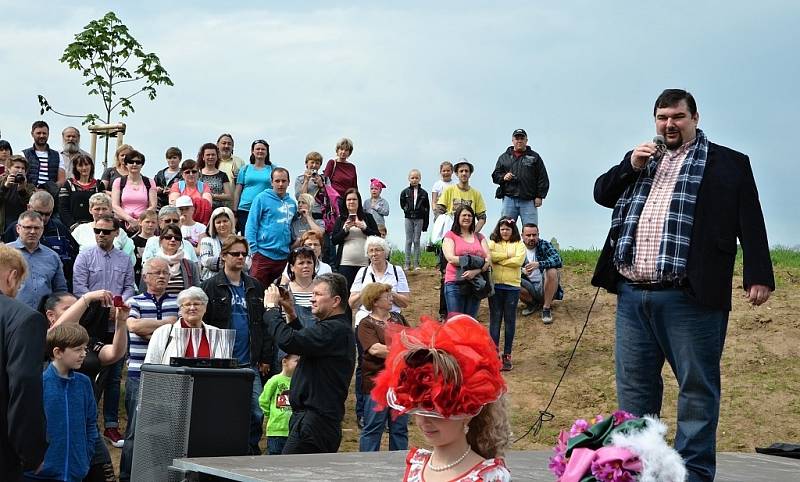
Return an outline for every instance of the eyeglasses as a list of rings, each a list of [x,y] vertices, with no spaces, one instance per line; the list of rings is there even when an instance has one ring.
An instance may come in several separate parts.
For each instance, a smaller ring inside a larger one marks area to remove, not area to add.
[[[197,174],[198,172],[198,170],[196,169],[189,169],[191,170],[186,170],[182,172],[185,174]]]
[[[200,302],[187,302],[183,304],[180,306],[183,308],[197,308],[205,305],[204,303]]]
[[[226,254],[232,257],[245,257],[247,256],[247,252],[241,251],[230,251],[226,253]]]
[[[125,162],[126,165],[143,165],[144,163],[144,161],[140,159],[126,159]]]
[[[173,218],[169,218],[171,219],[162,219],[161,221],[168,224],[172,223],[174,224],[179,222],[179,219]]]
[[[43,230],[43,226],[26,226],[18,224],[18,225],[22,230],[29,231],[39,231]]]
[[[112,234],[115,230],[114,229],[110,229],[94,228],[93,230],[95,234],[101,234],[108,235]]]
[[[161,238],[163,240],[174,241],[172,240],[180,241],[178,242],[182,241],[182,237],[181,236],[171,235],[162,235]]]
[[[36,210],[35,212],[37,212],[40,216],[45,217],[47,217],[52,216],[53,212],[53,211],[48,212],[40,211]]]

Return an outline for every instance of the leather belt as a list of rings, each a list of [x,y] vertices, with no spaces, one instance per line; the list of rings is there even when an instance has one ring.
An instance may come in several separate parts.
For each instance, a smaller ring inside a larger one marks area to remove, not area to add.
[[[669,289],[685,288],[689,286],[688,278],[683,278],[681,279],[677,279],[648,282],[636,282],[626,279],[626,283],[630,286],[635,289],[650,291],[664,290]]]

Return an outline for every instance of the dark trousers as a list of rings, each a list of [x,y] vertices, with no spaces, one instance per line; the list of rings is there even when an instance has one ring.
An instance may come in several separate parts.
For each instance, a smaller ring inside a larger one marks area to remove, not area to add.
[[[279,260],[274,260],[255,252],[252,257],[252,264],[250,270],[250,275],[258,280],[266,288],[277,279],[279,279],[287,263],[287,259]]]
[[[489,328],[490,334],[496,346],[499,350],[499,345],[501,325],[505,324],[503,355],[510,355],[512,351],[516,322],[516,312],[518,304],[520,291],[519,287],[513,287],[506,285],[496,285],[494,295],[489,298],[489,311],[490,319]]]
[[[296,411],[291,415],[289,426],[289,435],[282,454],[337,453],[342,439],[341,420],[332,420],[311,411]]]
[[[360,270],[361,266],[340,265],[338,269],[338,273],[342,275],[346,278],[347,282],[348,290],[352,287],[354,281],[359,270]]]
[[[448,311],[444,289],[444,274],[446,266],[446,261],[440,246],[436,248],[437,261],[437,265],[439,269],[440,273],[439,294],[439,314],[441,319],[445,319]]]

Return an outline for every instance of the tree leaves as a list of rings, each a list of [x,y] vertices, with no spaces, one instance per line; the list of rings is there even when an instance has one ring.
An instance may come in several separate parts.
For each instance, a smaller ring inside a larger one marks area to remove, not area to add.
[[[156,53],[146,53],[140,43],[131,35],[127,26],[111,11],[99,19],[90,21],[83,30],[74,36],[74,41],[67,45],[60,60],[71,69],[80,71],[85,80],[84,85],[89,88],[88,94],[100,97],[106,114],[104,121],[110,124],[112,113],[119,107],[119,115],[124,117],[135,111],[130,99],[143,91],[151,101],[156,98],[156,85],[174,86]],[[85,120],[97,121],[101,118],[95,114],[87,114]],[[40,95],[40,105],[43,111],[51,110],[48,105],[42,104],[44,98]],[[128,92],[118,92],[117,87],[124,85]]]

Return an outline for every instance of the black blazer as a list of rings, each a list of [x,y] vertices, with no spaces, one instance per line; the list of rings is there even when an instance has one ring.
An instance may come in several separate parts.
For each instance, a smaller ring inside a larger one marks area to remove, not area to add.
[[[774,291],[775,285],[764,219],[749,159],[746,155],[720,145],[709,143],[708,157],[698,194],[687,264],[688,285],[687,294],[701,304],[716,309],[731,310],[731,285],[738,238],[744,255],[744,289],[756,284],[769,286]],[[594,188],[594,199],[600,205],[612,208],[627,187],[637,180],[639,173],[634,171],[630,163],[631,152],[627,152],[622,162],[597,179]],[[612,240],[616,242],[618,231],[611,229],[608,234],[594,273],[592,284],[616,294],[616,285],[622,278],[613,264]]]
[[[43,404],[42,374],[47,324],[44,316],[18,301],[0,294],[0,480],[7,481],[22,480],[22,470],[35,470],[43,462],[47,447],[45,414]]]
[[[400,193],[400,205],[406,219],[423,219],[423,225],[422,231],[427,231],[428,227],[430,212],[430,205],[427,192],[422,187],[418,187],[418,193],[416,203],[413,203],[412,187],[408,186]]]

